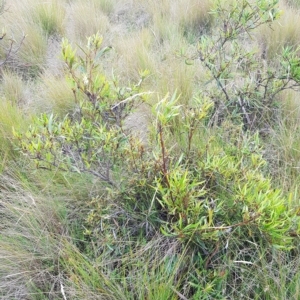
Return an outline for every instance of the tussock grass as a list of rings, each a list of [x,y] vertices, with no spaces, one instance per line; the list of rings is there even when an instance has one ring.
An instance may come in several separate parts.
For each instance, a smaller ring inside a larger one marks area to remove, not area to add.
[[[281,108],[282,108],[280,121],[276,129],[272,131],[271,139],[266,147],[266,154],[270,163],[270,172],[274,174],[274,179],[279,181],[279,184],[288,191],[294,192],[296,202],[298,202],[297,196],[299,191],[298,181],[300,177],[300,141],[299,137],[300,131],[300,105],[298,92],[288,91],[281,96]]]
[[[116,0],[96,0],[92,1],[94,2],[96,7],[102,9],[100,10],[106,14],[106,15],[110,15],[114,10],[115,6],[117,2]]]
[[[46,53],[47,49],[47,41],[46,37],[40,27],[36,24],[24,24],[24,32],[26,33],[26,37],[16,59],[16,63],[15,65],[17,69],[20,69],[27,73],[31,76],[36,76],[41,70],[45,62]]]
[[[188,103],[193,96],[195,92],[194,88],[195,80],[194,82],[195,74],[195,70],[193,67],[185,65],[185,62],[179,62],[177,57],[171,57],[163,63],[161,67],[161,71],[163,72],[163,68],[168,65],[169,67],[168,73],[165,71],[160,81],[160,86],[159,84],[158,89],[161,95],[165,95],[169,91],[177,91],[177,95],[181,95],[181,99],[182,103]]]
[[[89,3],[79,1],[72,3],[70,8],[69,25],[69,36],[72,41],[79,43],[85,43],[88,36],[90,36],[96,32],[100,32],[103,36],[109,28],[110,23],[108,18],[106,14],[100,10],[95,1],[87,2]]]
[[[46,71],[40,78],[40,84],[38,88],[39,90],[39,98],[32,104],[34,110],[34,106],[36,110],[41,112],[44,111],[53,112],[62,116],[63,116],[74,109],[75,105],[73,92],[69,85],[66,81],[64,77],[58,77],[51,74]]]
[[[4,160],[8,158],[12,158],[18,155],[15,149],[14,142],[13,133],[12,129],[13,127],[18,130],[24,128],[28,125],[28,119],[24,118],[23,115],[22,110],[10,101],[2,98],[0,101],[0,154]]]
[[[103,247],[107,249],[98,257],[96,261],[83,256],[78,250],[69,244],[62,251],[62,264],[65,268],[67,272],[67,278],[65,288],[67,294],[71,295],[76,299],[143,299],[176,299],[176,288],[179,288],[180,282],[176,277],[184,267],[185,260],[184,255],[176,255],[176,252],[181,246],[175,242],[168,242],[160,236],[155,236],[146,246],[138,245],[129,241],[122,241],[129,249],[128,253],[120,257],[112,258],[108,247]]]
[[[298,47],[300,40],[300,29],[295,25],[298,21],[300,16],[300,12],[296,10],[292,7],[288,5],[283,2],[282,1],[280,6],[283,12],[283,14],[279,21],[273,24],[271,28],[269,26],[265,26],[259,29],[258,36],[258,40],[264,54],[267,58],[272,59],[276,57],[276,54],[281,52],[283,47],[289,46],[294,47]]]
[[[37,3],[33,6],[31,14],[34,21],[42,28],[46,35],[51,35],[56,33],[63,34],[64,32],[64,24],[66,12],[65,11],[65,7],[63,6],[61,1],[56,0],[52,1]]]
[[[209,12],[211,10],[213,1],[209,0],[202,1],[200,0],[191,0],[189,1],[179,1],[176,13],[180,22],[180,23],[183,28],[185,33],[192,32],[199,36],[199,34],[205,32],[211,26],[212,18]]]
[[[57,268],[57,262],[60,245],[60,239],[63,234],[61,214],[61,205],[53,199],[41,195],[37,196],[21,185],[19,181],[21,177],[17,178],[13,175],[14,171],[11,169],[9,173],[5,173],[0,176],[1,191],[0,204],[1,225],[0,240],[1,245],[0,250],[0,275],[1,279],[0,288],[0,295],[4,299],[36,299],[39,297],[50,297],[60,294],[57,287],[59,275]]]
[[[171,41],[167,41],[161,46],[153,31],[145,28],[136,32],[117,39],[115,43],[115,51],[118,57],[118,67],[117,71],[122,77],[137,81],[139,77],[139,71],[146,69],[150,71],[150,76],[145,83],[146,87],[157,92],[163,97],[167,92],[177,90],[177,94],[181,94],[183,103],[191,98],[195,91],[195,77],[198,72],[203,78],[203,69],[192,66],[187,66],[182,59],[178,57],[177,53],[173,49],[185,49],[187,43],[182,36],[176,35]]]
[[[145,8],[152,15],[153,29],[158,40],[162,42],[166,40],[171,40],[181,34],[191,31],[198,36],[201,31],[203,32],[210,22],[210,16],[208,13],[211,7],[211,1],[207,0],[203,1],[195,0],[188,0],[186,1],[182,0],[174,2],[166,0],[161,2],[153,1],[144,1]]]
[[[288,5],[290,5],[290,6],[295,8],[298,9],[300,8],[300,1],[298,0],[287,0],[284,2]]]
[[[128,78],[132,80],[137,80],[139,77],[139,71],[146,69],[148,69],[152,75],[156,69],[157,58],[153,52],[151,52],[151,49],[153,41],[153,35],[149,29],[143,29],[140,31],[129,35],[121,36],[115,41],[115,50],[118,57],[119,55],[119,66],[118,70],[122,77]]]
[[[8,70],[4,70],[2,74],[2,85],[1,87],[4,97],[13,104],[16,105],[24,103],[25,98],[26,84],[23,80],[21,76],[14,72]]]
[[[300,294],[299,285],[299,275],[297,271],[299,267],[299,259],[288,254],[276,250],[272,253],[268,253],[263,250],[263,252],[258,252],[256,257],[249,264],[249,261],[234,261],[228,266],[229,268],[234,266],[236,270],[235,274],[236,278],[229,278],[228,286],[231,288],[227,295],[233,299],[282,299],[286,300],[291,299],[297,300]],[[248,284],[242,284],[246,280]]]

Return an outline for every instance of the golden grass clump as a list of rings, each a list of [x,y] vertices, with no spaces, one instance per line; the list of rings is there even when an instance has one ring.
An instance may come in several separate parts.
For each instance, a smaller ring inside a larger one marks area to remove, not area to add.
[[[157,67],[157,58],[151,49],[153,41],[153,35],[150,30],[145,28],[137,32],[123,36],[119,36],[114,42],[114,46],[119,65],[118,72],[120,75],[133,80],[139,80],[139,71],[147,69],[153,74]]]
[[[201,31],[205,30],[205,28],[209,26],[212,18],[209,12],[212,7],[212,0],[188,0],[190,1],[180,0],[175,10],[175,16],[178,18],[179,22],[185,31]]]
[[[159,1],[150,0],[152,1],[144,1],[143,3],[147,11],[151,14],[153,23],[153,30],[160,41],[169,40],[181,34],[191,31],[196,34],[204,30],[209,25],[211,17],[208,13],[210,11],[212,3],[210,0],[200,1],[202,0],[184,0],[174,1],[166,0],[158,2]]]
[[[32,19],[42,28],[46,35],[49,35],[57,33],[59,34],[63,34],[65,29],[65,20],[66,12],[65,8],[59,0],[52,0],[54,1],[42,2],[38,3],[33,6],[31,11]]]
[[[39,93],[39,98],[32,105],[39,111],[47,111],[56,113],[63,116],[73,110],[75,105],[74,96],[72,90],[66,81],[64,77],[59,77],[52,75],[47,72],[40,76],[41,81],[39,87],[40,92]]]
[[[37,24],[24,24],[24,33],[26,33],[26,37],[22,46],[19,51],[17,55],[16,62],[16,67],[26,71],[34,75],[42,68],[45,62],[46,53],[47,49],[47,40],[43,32]]]
[[[69,30],[68,35],[71,41],[79,43],[86,43],[86,38],[99,31],[103,36],[109,28],[110,23],[108,18],[106,14],[100,10],[95,1],[91,2],[76,2],[72,3],[70,8],[69,25]]]
[[[18,153],[15,151],[15,139],[13,135],[13,126],[17,130],[25,129],[28,125],[28,119],[24,117],[21,109],[15,105],[10,101],[2,98],[0,101],[0,156],[7,156],[12,158]]]
[[[193,67],[185,65],[184,62],[179,63],[176,58],[171,58],[164,62],[164,63],[161,67],[162,70],[168,64],[170,68],[167,72],[163,73],[163,75],[160,79],[159,91],[161,95],[165,95],[169,91],[177,91],[177,95],[181,95],[181,99],[182,103],[187,103],[193,97],[194,91],[194,83],[195,70]]]
[[[1,89],[4,96],[6,100],[10,101],[12,104],[16,105],[20,104],[24,102],[26,86],[21,76],[16,73],[9,70],[4,70],[2,73],[2,82]]]

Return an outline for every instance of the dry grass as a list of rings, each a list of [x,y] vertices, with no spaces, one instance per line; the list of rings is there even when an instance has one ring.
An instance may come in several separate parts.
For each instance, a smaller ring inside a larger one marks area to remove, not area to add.
[[[294,193],[293,196],[295,202],[299,202],[298,195],[300,191],[300,187],[298,184],[300,177],[300,105],[298,92],[291,91],[283,93],[281,96],[282,106],[282,114],[276,129],[272,131],[271,139],[267,149],[267,155],[269,151],[269,160],[272,167],[270,171],[274,174],[274,179],[278,180],[278,184],[287,191]]]
[[[93,0],[94,4],[95,4],[96,8],[98,8],[104,13],[107,15],[110,15],[114,10],[115,6],[117,2],[117,0]]]
[[[109,20],[106,14],[100,10],[98,6],[95,1],[89,1],[88,3],[80,1],[78,1],[71,4],[69,9],[68,28],[68,36],[71,41],[78,43],[85,43],[87,37],[99,31],[104,36],[109,28]]]
[[[24,32],[29,32],[26,34],[26,38],[23,44],[21,49],[18,54],[17,63],[17,67],[25,71],[29,71],[29,73],[35,75],[43,67],[45,60],[47,48],[47,42],[46,38],[41,30],[38,25],[31,25],[27,24],[23,27],[25,28]]]
[[[4,97],[13,104],[15,105],[24,104],[26,88],[26,84],[23,80],[21,76],[14,72],[8,70],[4,70],[2,73],[2,84],[1,86]]]
[[[298,0],[287,0],[284,2],[288,5],[289,5],[294,8],[299,9],[300,7],[300,1]]]
[[[14,141],[12,128],[18,129],[17,130],[28,127],[28,120],[23,117],[23,113],[21,109],[16,106],[10,101],[2,98],[0,101],[0,156],[4,159],[5,157],[10,159],[14,158],[17,153],[14,151],[15,147],[13,141]]]
[[[196,93],[195,88],[195,77],[196,71],[194,66],[188,66],[179,58],[174,55],[168,57],[161,65],[159,70],[161,72],[159,77],[160,79],[158,87],[158,91],[161,97],[170,91],[175,92],[176,91],[178,95],[181,95],[181,101],[184,103],[188,103]]]
[[[211,16],[209,15],[209,11],[211,10],[213,1],[209,0],[193,0],[187,1],[181,0],[176,10],[176,15],[177,15],[181,25],[186,32],[191,30],[195,32],[197,31],[202,32],[210,25],[211,20]]]
[[[2,23],[1,25],[6,27],[7,35],[12,37],[15,41],[15,49],[25,35],[26,37],[18,53],[12,56],[12,62],[8,65],[14,69],[20,69],[34,75],[38,72],[43,65],[47,48],[47,39],[43,31],[38,24],[32,22],[30,8],[33,3],[28,0],[28,1],[20,3],[18,2],[12,2],[9,7],[8,12],[3,15]],[[5,42],[5,48],[7,49],[12,41],[7,39]],[[15,20],[15,15],[19,16],[17,23]]]
[[[65,20],[66,12],[65,7],[61,1],[57,0],[53,0],[53,1],[34,3],[31,9],[31,14],[33,21],[39,25],[43,30],[46,35],[59,34],[64,34],[65,26]]]
[[[166,0],[158,2],[153,0],[142,2],[151,16],[153,24],[153,30],[156,36],[160,41],[171,40],[173,38],[177,38],[178,34],[182,34],[191,31],[196,34],[203,32],[210,22],[210,17],[208,13],[211,7],[212,3],[210,0],[200,1],[202,0],[180,0],[175,2],[173,1]]]
[[[75,107],[74,96],[72,90],[66,81],[64,77],[59,77],[55,76],[50,73],[46,72],[45,74],[41,75],[40,79],[40,83],[38,87],[39,91],[39,97],[31,104],[32,108],[40,112],[51,111],[63,116],[71,111]]]
[[[123,76],[136,81],[139,77],[139,71],[146,69],[148,69],[152,75],[155,71],[157,66],[157,58],[151,49],[153,41],[153,35],[149,29],[143,29],[137,32],[123,36],[119,36],[115,41],[114,48],[115,46],[115,52],[118,59],[119,66],[117,72]]]
[[[264,51],[267,58],[271,59],[275,58],[276,54],[280,53],[283,47],[289,46],[296,47],[300,44],[300,30],[298,26],[294,25],[298,23],[300,15],[300,11],[296,10],[282,1],[280,7],[283,12],[282,17],[270,28],[269,26],[265,26],[259,29],[258,36],[258,41]]]
[[[51,199],[43,196],[37,196],[24,187],[26,178],[22,179],[14,174],[14,170],[10,168],[9,174],[0,174],[0,181],[1,188],[0,203],[1,227],[0,244],[0,299],[35,299],[44,295],[55,295],[58,291],[56,285],[58,278],[53,277],[53,269],[56,264],[62,231],[59,217],[58,216],[60,206]]]

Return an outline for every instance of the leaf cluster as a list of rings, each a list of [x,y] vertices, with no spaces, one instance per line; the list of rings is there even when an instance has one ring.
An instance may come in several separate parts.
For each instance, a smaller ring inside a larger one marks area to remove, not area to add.
[[[35,160],[37,167],[47,169],[57,168],[62,170],[80,173],[85,172],[91,173],[109,184],[114,184],[111,175],[111,171],[119,166],[123,159],[122,150],[127,139],[127,135],[123,127],[124,119],[133,108],[143,101],[143,93],[138,93],[141,82],[130,87],[119,87],[116,79],[109,81],[100,71],[99,60],[110,48],[101,48],[102,39],[98,33],[88,39],[87,47],[79,49],[83,52],[83,57],[77,53],[65,39],[62,45],[62,52],[66,67],[66,79],[69,83],[72,90],[77,107],[73,114],[67,115],[61,120],[52,114],[51,115],[43,114],[35,119],[25,135],[14,133],[20,141],[20,148],[31,158]]]
[[[292,207],[288,200],[281,191],[272,187],[271,179],[264,175],[264,167],[266,163],[263,158],[258,134],[253,136],[244,132],[242,128],[233,126],[234,131],[228,133],[228,139],[224,143],[225,135],[220,139],[215,137],[202,144],[205,151],[189,149],[188,142],[184,148],[176,149],[174,145],[170,148],[163,149],[166,143],[161,143],[161,172],[163,176],[156,177],[155,186],[156,196],[166,217],[161,228],[163,233],[169,236],[174,236],[186,242],[192,242],[206,248],[225,239],[229,240],[234,237],[240,239],[255,239],[261,235],[274,245],[285,248],[292,246],[293,240],[292,235],[294,230],[298,230],[296,224],[297,217],[293,215]],[[195,132],[205,132],[199,125]],[[183,117],[183,123],[194,122]],[[181,136],[190,135],[188,131],[182,132]],[[206,118],[210,110],[206,110]],[[164,130],[169,130],[165,125]]]

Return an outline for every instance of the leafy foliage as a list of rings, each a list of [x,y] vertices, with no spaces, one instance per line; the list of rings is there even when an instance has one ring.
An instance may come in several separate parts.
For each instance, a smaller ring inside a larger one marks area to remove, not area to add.
[[[24,137],[16,134],[21,142],[21,147],[31,158],[35,159],[38,167],[49,169],[57,168],[74,172],[89,172],[107,182],[113,184],[110,172],[122,162],[122,150],[126,142],[127,136],[123,126],[124,119],[135,106],[142,101],[143,92],[138,94],[141,82],[136,86],[120,88],[115,78],[111,83],[104,75],[99,73],[99,60],[110,48],[101,48],[102,38],[97,34],[89,38],[86,49],[81,49],[85,56],[76,55],[76,52],[66,40],[63,41],[62,51],[68,73],[67,79],[72,89],[77,106],[77,110],[72,115],[68,115],[61,121],[52,115],[43,114],[35,120]]]
[[[163,236],[166,241],[177,241],[181,252],[191,256],[192,268],[184,269],[184,263],[178,263],[178,269],[189,278],[184,286],[179,279],[175,287],[182,287],[188,297],[196,299],[222,299],[222,278],[227,276],[225,271],[217,272],[241,252],[248,252],[242,256],[244,262],[262,245],[283,250],[292,250],[299,233],[299,217],[295,212],[290,195],[273,186],[271,178],[267,175],[260,136],[258,131],[272,115],[275,105],[276,95],[283,90],[296,88],[299,84],[299,59],[294,49],[285,48],[276,67],[268,66],[264,60],[258,60],[258,54],[245,48],[243,42],[255,28],[278,19],[277,1],[252,1],[239,0],[228,3],[217,1],[214,11],[217,28],[215,35],[202,37],[197,53],[192,59],[198,58],[208,71],[210,78],[206,84],[207,90],[202,90],[185,104],[181,104],[180,95],[167,95],[152,106],[153,119],[149,127],[150,132],[147,143],[143,144],[124,124],[126,118],[138,104],[145,100],[146,93],[141,93],[141,84],[147,72],[141,73],[141,81],[137,84],[122,89],[116,79],[108,80],[101,71],[101,60],[110,48],[101,48],[102,38],[97,34],[90,37],[86,47],[75,50],[67,41],[63,40],[62,51],[67,72],[66,79],[72,89],[77,108],[61,120],[57,116],[44,114],[34,120],[32,126],[23,134],[15,132],[20,150],[35,161],[37,167],[50,170],[55,169],[82,174],[89,173],[100,179],[102,186],[101,192],[90,203],[85,225],[85,232],[95,249],[94,256],[99,257],[108,249],[117,258],[115,263],[110,263],[111,274],[121,268],[125,273],[132,271],[121,258],[131,254],[132,248],[127,244],[147,242],[157,235]],[[78,254],[83,263],[76,269],[75,262],[66,256],[62,260],[66,268],[71,264],[68,274],[84,280],[91,274],[97,281],[96,289],[110,288],[98,282],[105,274],[97,271]],[[182,295],[168,289],[166,294]],[[209,270],[213,265],[217,271]]]
[[[260,53],[255,49],[250,49],[246,45],[248,40],[251,40],[256,28],[271,23],[279,18],[282,12],[277,8],[278,0],[268,1],[232,1],[228,4],[224,1],[216,1],[215,9],[211,12],[215,17],[216,22],[214,30],[211,34],[202,36],[198,46],[198,51],[194,56],[187,59],[187,63],[199,59],[208,72],[208,79],[205,85],[208,89],[207,95],[214,103],[215,107],[211,122],[219,125],[224,119],[229,117],[236,123],[242,123],[245,129],[255,130],[265,128],[274,121],[277,95],[284,90],[298,88],[300,83],[299,78],[299,59],[297,55],[298,49],[285,48],[280,56],[278,54],[278,64],[270,65],[264,58],[264,53]]]
[[[229,235],[234,235],[240,239],[249,238],[254,238],[261,234],[274,245],[288,249],[292,244],[291,230],[297,230],[297,217],[293,217],[292,207],[289,207],[288,200],[280,190],[273,189],[270,179],[263,175],[265,162],[262,156],[258,134],[253,136],[244,132],[242,128],[231,125],[226,141],[220,140],[216,137],[203,144],[205,151],[198,150],[189,155],[188,161],[185,153],[189,153],[189,145],[180,153],[180,157],[171,154],[176,150],[166,149],[161,142],[161,169],[162,177],[157,177],[155,184],[158,200],[167,217],[162,229],[166,235],[176,237],[187,242],[193,242],[206,248]],[[159,115],[161,119],[169,119],[171,109],[165,109],[166,113],[164,118]],[[183,124],[190,124],[185,128],[192,128],[193,120],[184,120]],[[181,139],[184,134],[189,135],[189,131],[181,133]],[[205,106],[202,106],[202,112],[205,111]],[[165,122],[164,131],[168,128]],[[197,111],[201,111],[200,106]]]

